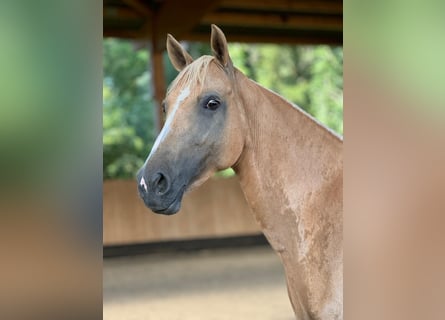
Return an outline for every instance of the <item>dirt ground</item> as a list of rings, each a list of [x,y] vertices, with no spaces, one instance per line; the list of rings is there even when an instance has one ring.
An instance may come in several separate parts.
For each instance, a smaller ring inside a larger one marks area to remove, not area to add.
[[[108,320],[231,320],[290,320],[295,319],[287,294],[283,270],[278,257],[269,247],[253,247],[240,249],[161,254],[133,257],[104,259],[103,276],[103,319]]]

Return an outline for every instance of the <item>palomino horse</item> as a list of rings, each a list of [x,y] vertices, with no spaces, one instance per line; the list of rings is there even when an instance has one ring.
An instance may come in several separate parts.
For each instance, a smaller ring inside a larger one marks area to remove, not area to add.
[[[232,65],[225,36],[219,28],[212,24],[211,43],[213,56],[203,56],[195,61],[170,34],[167,39],[168,55],[174,67],[180,72],[169,88],[164,104],[167,116],[165,124],[154,145],[144,165],[137,174],[139,193],[146,205],[157,213],[171,215],[179,210],[184,192],[200,185],[218,170],[232,167],[238,176],[247,201],[268,240],[283,262],[291,304],[298,319],[343,319],[342,253],[342,139],[326,128],[300,109],[276,94],[249,79]]]

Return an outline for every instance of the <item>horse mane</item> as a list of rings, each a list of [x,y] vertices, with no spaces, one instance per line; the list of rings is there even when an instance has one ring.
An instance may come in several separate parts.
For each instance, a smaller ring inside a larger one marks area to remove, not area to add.
[[[183,86],[189,86],[196,83],[203,83],[205,79],[205,75],[207,74],[208,69],[211,62],[217,60],[212,56],[204,55],[185,67],[178,75],[169,86],[167,90],[167,96],[171,91],[171,90],[180,84]],[[217,66],[222,67],[219,63],[216,63]]]

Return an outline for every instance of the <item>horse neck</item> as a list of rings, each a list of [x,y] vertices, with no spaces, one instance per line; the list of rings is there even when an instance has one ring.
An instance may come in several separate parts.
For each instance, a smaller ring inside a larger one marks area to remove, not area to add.
[[[239,177],[246,199],[269,240],[276,250],[281,251],[281,246],[290,247],[289,240],[280,235],[289,234],[289,228],[293,229],[292,234],[298,227],[298,222],[307,212],[307,205],[312,204],[318,194],[333,184],[342,183],[342,140],[318,123],[301,110],[297,108],[281,97],[245,77],[241,76],[239,95],[245,111],[246,133],[245,147],[238,162],[234,167]]]

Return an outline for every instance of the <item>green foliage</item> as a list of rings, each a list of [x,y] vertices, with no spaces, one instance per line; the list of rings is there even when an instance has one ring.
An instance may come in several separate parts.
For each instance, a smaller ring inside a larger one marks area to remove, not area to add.
[[[103,138],[104,154],[103,158],[104,178],[133,178],[137,170],[144,162],[153,144],[156,135],[155,128],[155,118],[148,50],[144,48],[137,49],[131,42],[113,39],[105,39],[103,43],[104,54],[103,65],[104,76],[103,81],[103,99],[104,103],[103,124]],[[341,47],[316,46],[293,46],[230,44],[229,49],[234,64],[249,77],[286,98],[306,110],[332,129],[342,134],[343,130],[343,70],[343,51]],[[186,48],[194,58],[210,53],[209,44],[189,43]],[[165,54],[164,61],[167,84],[171,82],[177,75]],[[229,169],[217,174],[223,177],[233,175],[233,170]]]
[[[151,93],[148,50],[146,48],[136,49],[131,43],[114,39],[106,39],[103,43],[103,71],[104,75],[103,82],[103,158],[104,178],[131,178],[142,164],[155,139],[154,124],[153,100]]]
[[[235,173],[233,169],[232,168],[228,168],[224,170],[222,170],[220,171],[215,174],[216,177],[221,177],[225,178],[230,177],[235,175]]]
[[[314,116],[323,123],[338,133],[343,134],[343,51],[341,47],[318,46],[289,46],[267,45],[235,44],[230,44],[229,48],[234,65],[249,77],[269,89],[278,93],[290,101],[296,104]]]

